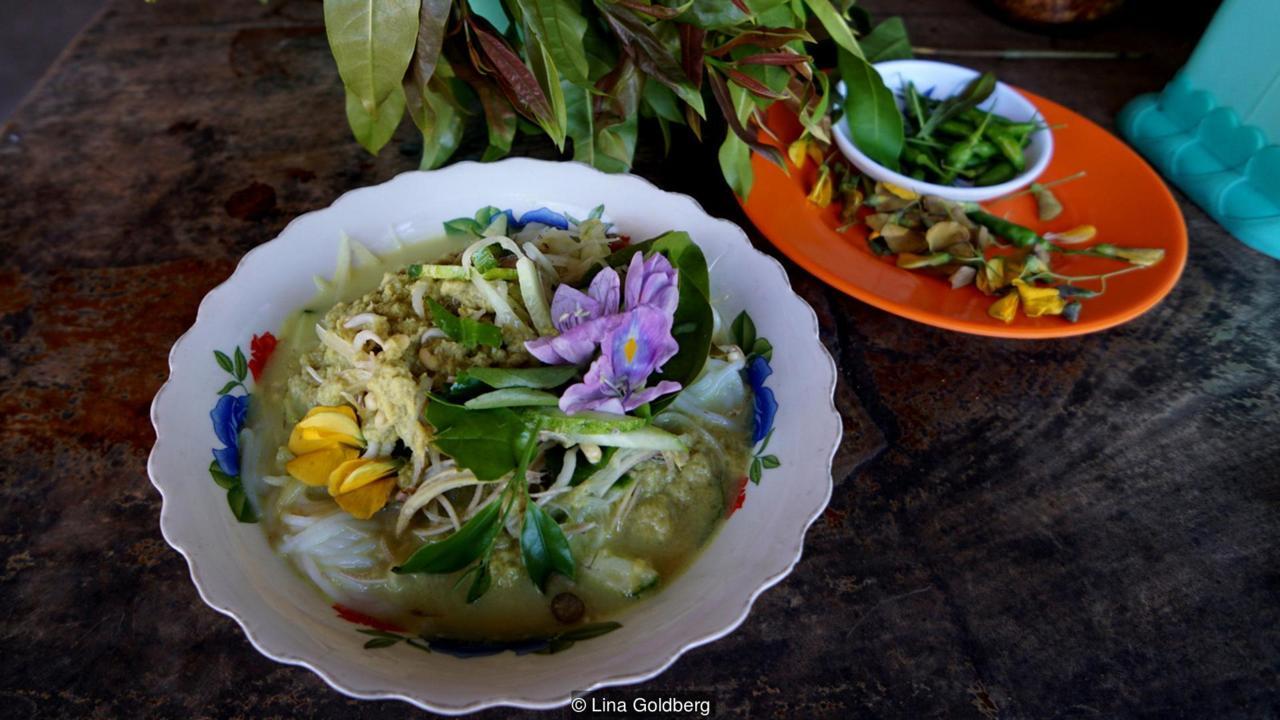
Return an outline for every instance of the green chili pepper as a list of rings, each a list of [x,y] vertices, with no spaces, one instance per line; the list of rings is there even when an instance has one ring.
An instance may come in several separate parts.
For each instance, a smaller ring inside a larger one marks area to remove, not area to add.
[[[988,186],[998,184],[1011,179],[1017,174],[1017,170],[1007,161],[1000,161],[988,167],[974,178],[975,185],[982,186]]]
[[[1009,163],[1019,172],[1025,169],[1026,165],[1025,157],[1022,148],[1022,142],[1001,128],[992,128],[987,130],[986,134]]]
[[[1027,247],[1036,243],[1044,241],[1042,237],[1029,228],[1020,225],[983,211],[975,203],[966,207],[966,214],[973,221],[987,228],[996,236],[1005,238],[1018,247]]]
[[[939,133],[959,138],[967,138],[973,133],[975,126],[969,123],[957,120],[949,120],[940,124],[937,129]]]
[[[1037,123],[1028,121],[1019,123],[1009,122],[1000,126],[1000,129],[1012,135],[1020,140],[1024,140],[1039,127]]]
[[[939,178],[943,177],[946,173],[936,162],[932,155],[920,149],[908,146],[904,150],[903,155],[903,159],[906,163],[922,168],[931,172]]]
[[[947,151],[944,165],[955,170],[964,169],[968,165],[976,146],[981,140],[987,124],[986,120],[964,140],[954,145]]]
[[[980,161],[989,160],[1000,152],[996,145],[986,140],[981,140],[973,147],[973,159]]]

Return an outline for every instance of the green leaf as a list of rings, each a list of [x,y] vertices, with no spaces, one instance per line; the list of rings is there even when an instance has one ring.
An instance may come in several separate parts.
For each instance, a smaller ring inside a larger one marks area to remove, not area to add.
[[[724,29],[740,24],[746,20],[749,16],[742,12],[734,3],[727,0],[693,0],[692,6],[677,18],[678,22],[688,23],[704,29]]]
[[[780,152],[776,147],[762,143],[753,131],[748,129],[748,120],[755,110],[754,95],[736,85],[728,85],[718,71],[709,71],[707,77],[714,97],[735,137],[748,148],[773,162],[785,170],[785,163]],[[752,175],[749,152],[737,150],[737,146],[726,142],[721,149],[721,165],[728,179],[730,168],[743,181],[742,192],[749,193]],[[741,152],[741,156],[725,156],[728,151]],[[727,165],[730,160],[741,164],[732,168]],[[737,186],[731,181],[736,190]]]
[[[759,484],[762,478],[762,469],[761,462],[757,457],[751,461],[748,474],[750,481],[754,484]]]
[[[461,318],[445,308],[433,298],[426,298],[431,312],[431,321],[451,339],[462,344],[466,349],[473,349],[479,345],[501,347],[503,339],[500,329],[495,325],[468,318]]]
[[[905,25],[901,17],[895,16],[887,19],[878,24],[872,31],[860,40],[860,44],[867,62],[872,63],[884,61],[903,59],[912,59],[913,53]]]
[[[369,640],[363,645],[363,649],[378,649],[388,647],[397,644],[401,640],[397,638],[376,637]]]
[[[346,97],[346,112],[349,125],[355,138],[362,147],[375,156],[390,140],[399,125],[404,112],[406,101],[403,89],[397,89],[380,106],[376,116],[367,112],[361,104],[357,96],[347,90]]]
[[[977,76],[958,93],[940,103],[934,107],[928,119],[917,134],[918,137],[929,138],[934,130],[940,125],[974,108],[988,98],[994,92],[997,82],[995,76],[988,72]]]
[[[848,24],[832,4],[830,0],[804,0],[806,4],[834,41],[845,51],[857,57],[862,58],[862,51],[854,37],[853,33]]]
[[[899,159],[904,143],[903,118],[892,93],[887,87],[879,73],[863,59],[842,51],[839,55],[839,71],[846,85],[845,118],[850,136],[857,147],[875,162],[895,171],[899,170]]]
[[[216,460],[210,462],[209,471],[215,483],[222,488],[229,490],[240,484],[240,478],[229,476],[221,470]]]
[[[225,371],[229,373],[233,373],[233,364],[231,359],[223,352],[216,350],[214,352],[215,359],[218,365]]]
[[[567,111],[559,70],[549,49],[531,30],[526,28],[526,54],[529,66],[532,71],[549,103],[550,115],[546,118],[539,121],[540,126],[548,134],[559,149],[563,150],[566,135]]]
[[[237,346],[234,353],[234,375],[241,381],[245,380],[247,376],[247,364],[246,359],[241,349]]]
[[[554,407],[558,405],[559,397],[553,394],[544,391],[525,388],[507,388],[484,393],[466,401],[464,405],[467,409],[486,409],[516,407]]]
[[[492,576],[489,570],[488,562],[481,561],[475,568],[475,576],[467,591],[466,600],[468,604],[474,603],[490,589],[492,584]]]
[[[497,480],[513,470],[518,465],[517,445],[525,428],[524,420],[513,412],[503,408],[472,410],[434,398],[427,403],[426,418],[438,432],[432,442],[438,449],[454,458],[458,465],[470,469],[481,481]]]
[[[234,516],[239,521],[243,523],[257,523],[259,518],[257,511],[245,492],[241,484],[237,482],[234,486],[228,489],[227,494],[228,503]]]
[[[540,590],[545,591],[546,582],[551,572],[557,572],[570,579],[575,578],[575,565],[568,541],[560,527],[538,504],[530,500],[526,505],[523,528],[521,534],[521,546],[524,563],[530,577]]]
[[[226,394],[235,388],[241,385],[241,381],[235,380],[230,380],[219,390],[217,394],[221,396]]]
[[[517,124],[516,111],[494,83],[474,70],[468,62],[462,62],[456,66],[455,71],[474,91],[483,109],[486,121],[489,143],[481,160],[487,162],[499,159],[508,154],[515,136]]]
[[[731,337],[741,350],[747,353],[751,352],[755,345],[757,338],[757,332],[753,321],[746,311],[742,311],[733,321],[730,328]]]
[[[572,379],[579,373],[575,366],[549,366],[529,368],[472,367],[458,376],[456,382],[461,383],[468,379],[475,379],[495,389],[516,388],[546,389],[560,386]]]
[[[570,82],[581,85],[587,83],[589,68],[584,46],[584,37],[588,23],[579,10],[577,3],[572,0],[516,0],[526,20],[532,28],[542,46],[546,48],[556,66]]]
[[[751,165],[751,149],[735,134],[731,132],[726,135],[718,153],[718,158],[722,173],[727,183],[735,194],[744,199],[749,196],[753,182],[753,169]]]
[[[764,469],[774,469],[780,467],[781,464],[779,459],[774,455],[766,455],[759,458]]]
[[[344,85],[352,99],[348,104],[348,117],[352,102],[364,111],[371,123],[377,123],[382,112],[394,110],[394,106],[384,107],[391,97],[399,93],[402,81],[414,52],[418,36],[420,0],[324,0],[324,23],[331,51]]]
[[[444,540],[425,544],[412,554],[402,565],[392,568],[393,572],[401,574],[418,573],[446,574],[458,571],[480,558],[495,539],[501,527],[499,520],[504,497],[500,497],[483,508],[456,532]]]
[[[423,153],[419,169],[427,170],[436,168],[448,161],[461,143],[464,129],[463,112],[448,83],[453,74],[448,61],[440,59],[434,75],[424,85],[420,80],[420,75],[414,73],[405,80],[404,91],[408,115],[423,136]]]
[[[557,639],[571,641],[580,641],[587,640],[602,636],[622,627],[621,623],[615,622],[601,622],[581,626],[567,631],[556,636]]]
[[[671,122],[684,123],[684,116],[679,107],[678,100],[674,93],[662,83],[646,78],[643,84],[642,96],[646,105],[652,110],[655,116],[665,119]]]

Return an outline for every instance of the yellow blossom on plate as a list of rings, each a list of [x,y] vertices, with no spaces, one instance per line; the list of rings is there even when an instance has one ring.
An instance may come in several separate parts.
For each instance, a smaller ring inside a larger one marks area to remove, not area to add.
[[[1002,321],[1007,324],[1012,322],[1016,314],[1019,303],[1019,294],[1015,292],[1008,292],[989,307],[988,314],[992,317]]]
[[[807,199],[819,207],[824,208],[831,204],[833,190],[829,166],[824,165],[820,168],[818,179],[813,188],[808,195]]]
[[[396,486],[396,478],[401,464],[397,461],[382,459],[356,458],[341,463],[330,474],[328,480],[329,493],[340,507],[358,519],[368,519],[385,506]]]
[[[1097,229],[1092,225],[1082,225],[1061,233],[1053,232],[1044,233],[1043,237],[1051,242],[1055,242],[1064,245],[1072,245],[1086,242],[1094,238],[1097,234]]]
[[[362,448],[364,444],[354,410],[347,406],[319,406],[311,409],[294,427],[289,438],[288,447],[291,452],[299,456],[337,444]]]
[[[1060,315],[1067,303],[1055,287],[1040,287],[1031,285],[1019,279],[1012,281],[1022,302],[1024,313],[1029,317],[1039,317],[1043,315]]]
[[[805,164],[808,154],[808,147],[812,144],[807,135],[802,135],[788,146],[787,153],[791,163],[798,168],[802,168]]]
[[[919,194],[909,189],[888,182],[884,182],[880,184],[884,190],[897,197],[904,200],[913,201],[919,199]]]
[[[355,448],[335,443],[325,447],[298,456],[286,463],[286,470],[289,475],[310,486],[326,486],[330,475],[339,465],[359,457],[359,451]]]

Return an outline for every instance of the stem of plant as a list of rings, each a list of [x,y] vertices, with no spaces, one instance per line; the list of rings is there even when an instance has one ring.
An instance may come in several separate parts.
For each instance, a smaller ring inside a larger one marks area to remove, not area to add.
[[[1077,173],[1045,183],[1039,183],[1039,186],[1046,189],[1061,185],[1065,183],[1083,178],[1087,175],[1087,171],[1079,171]],[[1032,194],[1033,190],[1029,187],[1020,191],[1001,197],[998,201],[1010,200],[1027,195]]]

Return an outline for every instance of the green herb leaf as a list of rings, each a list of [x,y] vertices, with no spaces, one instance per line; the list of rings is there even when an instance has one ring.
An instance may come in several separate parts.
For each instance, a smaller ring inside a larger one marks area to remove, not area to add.
[[[474,603],[490,590],[492,583],[492,576],[490,572],[488,562],[483,561],[474,568],[475,576],[467,591],[466,600],[468,604]]]
[[[445,308],[437,301],[432,298],[427,298],[433,323],[438,327],[451,339],[462,344],[466,349],[473,349],[479,345],[498,347],[502,345],[503,339],[500,329],[494,325],[468,318],[461,318]]]
[[[496,84],[486,77],[479,74],[467,61],[455,64],[454,68],[456,73],[475,93],[483,109],[487,126],[489,144],[483,155],[482,160],[488,162],[505,157],[509,152],[514,139],[517,125],[516,112],[512,105],[503,95]]]
[[[259,518],[257,511],[245,492],[242,485],[237,481],[227,492],[227,500],[234,516],[239,521],[245,523],[257,523]]]
[[[692,5],[677,18],[680,23],[687,23],[708,30],[715,30],[729,28],[745,21],[749,16],[733,3],[726,0],[693,0]]]
[[[402,565],[392,568],[393,572],[401,574],[416,573],[446,574],[458,571],[480,558],[495,539],[501,526],[499,520],[504,497],[500,497],[483,508],[456,532],[444,540],[425,544],[416,551]]]
[[[221,351],[215,350],[214,353],[215,359],[218,365],[225,371],[229,373],[234,373],[232,359]]]
[[[525,428],[523,419],[511,411],[503,408],[473,410],[448,403],[441,399],[433,398],[427,404],[426,419],[437,431],[433,443],[438,449],[454,458],[458,465],[470,469],[481,481],[497,480],[513,470],[518,465],[517,443]]]
[[[495,389],[518,388],[547,389],[557,387],[574,378],[579,373],[575,366],[545,366],[532,368],[512,368],[474,367],[465,371],[457,377],[456,383],[462,383],[469,379],[475,379]]]
[[[538,79],[504,40],[473,17],[468,25],[480,52],[493,70],[492,74],[501,90],[517,111],[532,120],[554,137],[557,133],[556,118],[551,105]]]
[[[899,159],[904,143],[903,119],[892,94],[877,71],[863,59],[846,52],[839,54],[839,71],[846,85],[845,120],[851,137],[858,148],[874,161],[895,171],[899,170]]]
[[[241,484],[239,478],[233,477],[228,475],[221,470],[216,460],[210,462],[209,471],[215,483],[222,488],[229,490]]]
[[[464,407],[470,410],[516,407],[554,407],[558,405],[559,400],[558,396],[544,391],[525,388],[508,388],[493,391],[479,395],[465,402]]]
[[[525,50],[529,65],[548,100],[551,112],[550,117],[539,123],[559,149],[563,151],[567,125],[567,110],[559,69],[548,46],[539,39],[532,29],[526,25],[525,36]]]
[[[324,0],[324,22],[331,50],[344,85],[357,106],[373,121],[378,121],[388,100],[400,92],[401,84],[415,49],[419,25],[420,1],[414,0]]]
[[[417,279],[421,277],[423,269],[422,264],[413,264],[407,267],[407,274],[410,279]]]
[[[733,321],[730,329],[731,337],[739,348],[748,353],[752,352],[756,342],[757,336],[756,328],[751,317],[743,310]]]
[[[959,93],[943,101],[933,108],[931,115],[918,132],[916,137],[931,138],[933,131],[942,124],[974,108],[988,98],[994,92],[997,80],[992,73],[984,73],[974,79]]]
[[[424,85],[433,77],[437,62],[440,58],[446,26],[448,21],[452,0],[420,0],[420,8],[416,42],[411,62],[411,68],[417,84]]]
[[[913,53],[905,25],[901,17],[895,16],[884,20],[859,41],[867,62],[875,63],[884,61],[913,58]]]
[[[863,58],[863,52],[856,41],[848,24],[829,0],[804,0],[806,4],[834,41],[846,52],[859,58]]]
[[[649,76],[663,83],[690,106],[701,117],[705,118],[705,110],[700,91],[692,83],[684,71],[681,63],[647,23],[628,8],[615,5],[605,4],[600,6],[607,23],[639,67]]]
[[[424,83],[418,73],[412,73],[406,78],[404,89],[408,114],[423,136],[423,153],[419,169],[427,170],[436,168],[448,161],[461,143],[464,129],[463,111],[449,84],[449,79],[453,77],[452,69],[446,60],[440,58],[434,76]]]
[[[551,572],[557,572],[570,579],[575,578],[575,565],[568,541],[560,527],[538,504],[530,500],[526,505],[523,528],[521,534],[521,546],[524,563],[530,577],[540,590],[545,591],[546,582]]]

